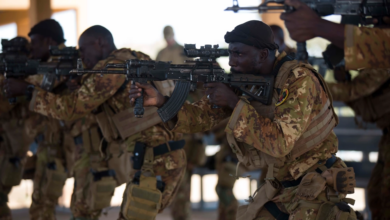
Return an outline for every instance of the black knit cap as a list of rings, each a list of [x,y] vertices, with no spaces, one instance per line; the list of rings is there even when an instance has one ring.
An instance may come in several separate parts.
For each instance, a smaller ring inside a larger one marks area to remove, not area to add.
[[[279,48],[277,44],[274,41],[274,35],[270,27],[266,24],[260,21],[253,20],[239,25],[235,27],[233,31],[226,33],[225,38],[225,42],[228,43],[238,42],[261,49],[267,48],[271,50],[275,50]]]
[[[47,19],[40,22],[33,27],[32,28],[28,35],[29,36],[36,34],[51,38],[59,44],[60,44],[65,42],[63,30],[59,23],[56,21],[52,19]]]

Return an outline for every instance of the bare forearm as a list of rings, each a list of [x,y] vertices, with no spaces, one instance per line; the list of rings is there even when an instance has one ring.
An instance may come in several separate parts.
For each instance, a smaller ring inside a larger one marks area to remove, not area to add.
[[[345,34],[344,36],[345,30],[345,25],[332,22],[322,19],[315,28],[317,37],[321,37],[324,38],[328,40],[335,45],[341,48],[344,48],[344,44]]]

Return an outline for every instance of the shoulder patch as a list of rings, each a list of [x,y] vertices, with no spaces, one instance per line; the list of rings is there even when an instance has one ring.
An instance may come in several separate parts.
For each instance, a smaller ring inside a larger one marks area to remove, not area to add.
[[[307,69],[303,67],[298,67],[293,70],[292,71],[297,79],[298,78],[308,75],[307,74]]]
[[[279,106],[285,102],[288,97],[289,93],[288,89],[284,89],[281,96],[280,96],[278,101],[275,105],[276,107]]]

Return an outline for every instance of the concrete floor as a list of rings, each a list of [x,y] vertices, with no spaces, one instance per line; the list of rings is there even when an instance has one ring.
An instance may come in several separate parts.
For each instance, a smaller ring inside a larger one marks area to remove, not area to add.
[[[192,220],[213,220],[217,219],[217,212],[215,211],[193,211],[192,216]],[[25,220],[29,219],[28,209],[19,209],[15,210],[13,210],[12,209],[13,219],[18,220]],[[98,219],[101,220],[116,220],[118,216],[119,211],[119,207],[113,207],[112,209],[108,210],[108,211],[107,215],[103,215]],[[62,211],[57,211],[57,220],[69,220],[71,216],[71,214],[69,210],[60,210]],[[157,216],[157,220],[171,220],[170,211],[171,210],[167,209],[165,211]]]

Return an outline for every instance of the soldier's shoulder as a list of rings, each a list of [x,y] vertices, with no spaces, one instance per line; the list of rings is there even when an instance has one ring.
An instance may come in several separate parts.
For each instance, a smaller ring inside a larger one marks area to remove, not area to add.
[[[132,51],[133,56],[137,58],[135,59],[146,60],[151,60],[150,56],[142,52],[138,51]]]

